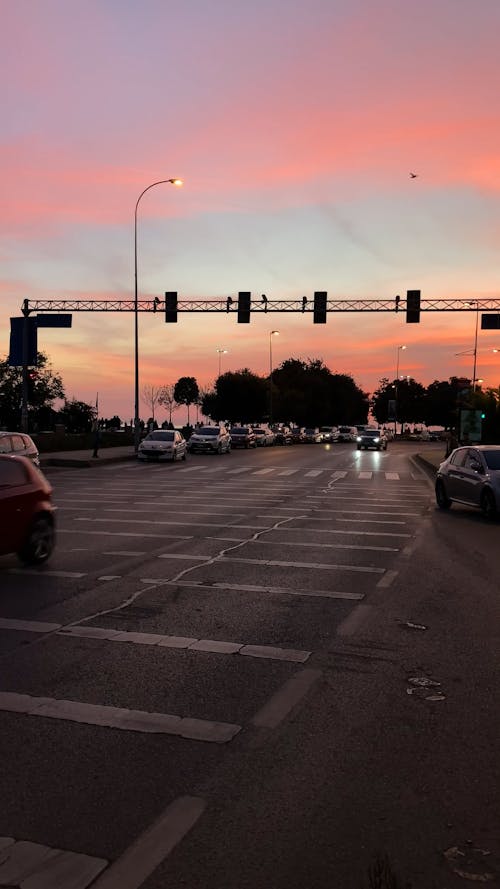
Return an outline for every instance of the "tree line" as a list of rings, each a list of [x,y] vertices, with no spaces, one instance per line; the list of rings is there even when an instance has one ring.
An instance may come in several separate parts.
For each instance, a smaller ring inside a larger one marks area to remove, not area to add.
[[[378,387],[371,397],[359,387],[350,375],[334,373],[319,359],[302,360],[290,357],[273,370],[272,376],[259,376],[247,368],[220,375],[209,389],[201,388],[194,376],[182,376],[176,382],[162,385],[146,384],[141,388],[141,399],[148,409],[149,419],[155,422],[158,407],[164,408],[171,426],[174,411],[181,406],[187,407],[187,419],[190,426],[192,408],[212,422],[246,423],[292,422],[300,426],[351,425],[366,423],[370,414],[381,425],[395,420],[402,424],[451,427],[456,426],[460,408],[472,408],[484,412],[483,433],[486,441],[500,441],[500,389],[481,389],[477,384],[474,391],[468,378],[452,377],[446,381],[436,380],[426,387],[412,378],[397,380],[381,379]],[[96,406],[66,397],[61,375],[53,371],[46,353],[39,352],[37,368],[29,376],[29,424],[31,430],[51,430],[59,422],[72,432],[89,431],[96,418]],[[7,360],[0,362],[0,427],[19,430],[22,387],[22,369],[8,366]],[[120,417],[99,421],[104,428],[118,428],[121,424]],[[64,400],[62,408],[54,410],[56,400]]]

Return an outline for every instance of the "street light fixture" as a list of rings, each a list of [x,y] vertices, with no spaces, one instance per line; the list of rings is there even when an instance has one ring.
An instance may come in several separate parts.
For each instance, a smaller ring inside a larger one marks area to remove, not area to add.
[[[134,376],[134,449],[137,454],[138,450],[140,437],[139,420],[139,349],[138,326],[138,286],[137,263],[137,214],[139,202],[145,193],[155,186],[161,184],[171,184],[178,187],[183,185],[183,180],[176,178],[170,178],[165,180],[161,180],[153,183],[143,190],[139,196],[135,205],[134,224],[134,329],[134,353],[135,357]]]
[[[395,401],[394,424],[394,434],[396,438],[397,432],[397,424],[398,402],[398,394],[399,372],[400,352],[406,350],[407,346],[405,345],[399,345],[397,348],[397,358],[396,373],[395,396]]]
[[[269,424],[272,425],[273,419],[273,400],[272,385],[273,385],[272,378],[273,370],[272,347],[272,337],[280,334],[278,330],[272,330],[269,334],[269,349],[270,371],[270,388],[269,411]]]
[[[218,368],[218,375],[220,378],[221,374],[221,359],[223,354],[227,354],[228,353],[228,349],[217,349],[216,352],[217,352],[219,357]]]

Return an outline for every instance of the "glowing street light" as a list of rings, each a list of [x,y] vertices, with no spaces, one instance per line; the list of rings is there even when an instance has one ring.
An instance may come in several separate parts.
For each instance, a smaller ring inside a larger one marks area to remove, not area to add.
[[[221,363],[222,355],[228,353],[228,349],[220,349],[220,348],[215,351],[217,352],[219,357],[218,366],[218,375],[220,378],[221,374]]]
[[[139,196],[135,205],[134,224],[134,280],[135,284],[134,291],[134,353],[135,357],[134,376],[134,447],[136,454],[138,450],[140,437],[139,420],[139,354],[138,331],[138,294],[137,253],[137,214],[139,202],[145,193],[155,186],[161,184],[171,184],[178,187],[183,185],[183,180],[176,178],[170,178],[165,180],[161,180],[153,183],[143,190]]]

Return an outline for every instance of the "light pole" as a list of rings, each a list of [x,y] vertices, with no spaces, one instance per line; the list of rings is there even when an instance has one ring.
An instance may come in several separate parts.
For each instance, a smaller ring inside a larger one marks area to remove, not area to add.
[[[472,392],[476,391],[475,390],[477,367],[477,355],[478,333],[479,307],[479,303],[476,299],[475,301],[470,301],[469,303],[470,307],[475,305],[476,309],[475,329],[474,346],[472,354],[473,354],[473,373],[472,388]]]
[[[228,349],[217,349],[216,352],[217,352],[219,357],[218,364],[218,375],[220,378],[221,374],[221,365],[222,355],[228,353]]]
[[[397,425],[398,403],[398,392],[399,376],[399,372],[400,352],[407,349],[407,345],[399,345],[397,348],[397,354],[396,375],[395,398],[395,407],[394,434],[396,438],[397,432]]]
[[[141,199],[146,192],[155,186],[161,184],[171,184],[177,186],[183,185],[183,180],[175,178],[165,179],[153,183],[143,190],[139,196],[135,205],[134,222],[134,331],[134,354],[135,358],[134,371],[134,449],[137,454],[140,438],[139,419],[139,349],[138,326],[138,289],[137,258],[137,216],[138,206]]]
[[[272,378],[273,370],[272,347],[272,337],[280,334],[278,330],[271,330],[269,336],[269,350],[270,372],[270,388],[269,411],[269,423],[271,427],[273,420],[273,409]]]

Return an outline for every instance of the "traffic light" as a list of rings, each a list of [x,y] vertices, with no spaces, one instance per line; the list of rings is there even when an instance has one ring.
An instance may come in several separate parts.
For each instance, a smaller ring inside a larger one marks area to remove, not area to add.
[[[238,297],[238,323],[250,323],[251,296],[251,292],[239,292]]]
[[[407,290],[406,311],[406,323],[420,323],[420,306],[421,294],[420,290]]]
[[[327,308],[327,291],[314,292],[314,302],[313,317],[314,323],[326,324]]]
[[[177,323],[177,292],[165,292],[165,323]]]

